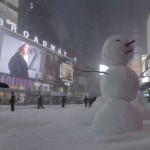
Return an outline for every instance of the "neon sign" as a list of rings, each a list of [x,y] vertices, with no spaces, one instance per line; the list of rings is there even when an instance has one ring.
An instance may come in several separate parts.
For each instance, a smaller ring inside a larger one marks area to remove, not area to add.
[[[20,87],[31,88],[29,89],[33,88],[33,81],[29,79],[25,79],[12,76],[6,75],[1,75],[0,79],[1,77],[1,82],[8,84],[9,86],[13,86]]]

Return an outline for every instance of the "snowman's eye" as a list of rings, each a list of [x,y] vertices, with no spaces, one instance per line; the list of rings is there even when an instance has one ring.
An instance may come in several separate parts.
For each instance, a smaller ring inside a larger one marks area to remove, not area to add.
[[[116,39],[116,41],[121,41],[118,39]]]

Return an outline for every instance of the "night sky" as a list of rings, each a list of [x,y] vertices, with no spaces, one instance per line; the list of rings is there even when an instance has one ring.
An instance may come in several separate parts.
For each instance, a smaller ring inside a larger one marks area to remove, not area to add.
[[[125,36],[130,39],[136,39],[136,44],[139,48],[144,54],[146,51],[146,25],[147,21],[150,11],[150,0],[64,0],[62,3],[62,0],[53,0],[53,7],[55,12],[59,17],[62,20],[66,35],[68,35],[63,39],[63,43],[77,50],[82,59],[78,60],[83,64],[86,64],[87,60],[90,67],[97,68],[100,62],[100,54],[104,41],[110,36],[116,34],[126,35]]]
[[[150,13],[150,0],[34,0],[34,6],[31,10],[28,5],[30,4],[31,0],[19,0],[23,7],[19,7],[20,13],[21,15],[18,22],[23,30],[27,28],[28,31],[34,35],[38,33],[41,39],[56,41],[56,45],[76,51],[78,56],[77,59],[79,63],[84,66],[88,66],[94,69],[98,70],[98,67],[101,61],[100,54],[104,43],[107,38],[115,34],[119,34],[125,36],[131,40],[136,39],[136,46],[139,52],[143,54],[147,52],[146,26],[148,17]]]

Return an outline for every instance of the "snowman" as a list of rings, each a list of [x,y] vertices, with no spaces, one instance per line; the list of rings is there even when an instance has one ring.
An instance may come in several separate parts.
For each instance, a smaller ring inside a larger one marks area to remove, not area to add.
[[[125,132],[134,131],[138,130],[142,128],[142,116],[141,114],[136,107],[133,106],[130,102],[134,100],[136,98],[139,88],[139,81],[138,77],[134,71],[127,66],[128,62],[133,58],[134,53],[134,49],[133,45],[134,41],[129,41],[124,37],[119,35],[115,35],[109,38],[108,38],[104,44],[101,55],[103,63],[109,67],[106,74],[102,77],[101,82],[101,89],[102,95],[106,101],[103,105],[101,109],[96,113],[94,117],[93,124],[94,129],[97,134],[107,135],[111,135],[125,133]]]

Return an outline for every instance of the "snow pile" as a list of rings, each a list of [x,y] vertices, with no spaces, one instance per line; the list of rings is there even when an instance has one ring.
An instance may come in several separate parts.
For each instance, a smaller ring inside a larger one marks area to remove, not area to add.
[[[144,100],[140,93],[139,93],[136,98],[132,103],[137,109],[140,109],[138,110],[142,113],[144,121],[145,120],[150,120],[150,108],[149,108],[145,105]]]
[[[95,128],[96,133],[103,135],[103,134],[108,135],[118,134],[131,131],[134,131],[142,128],[142,117],[138,110],[134,108],[131,104],[125,101],[115,100],[117,101],[114,101],[106,102],[103,106],[98,113],[96,113],[93,124]]]
[[[70,119],[72,120],[71,122],[75,123],[75,124],[79,122],[81,122],[82,125],[86,125],[88,126],[92,125],[93,120],[96,112],[101,109],[105,102],[104,98],[102,96],[98,96],[100,97],[97,97],[95,102],[93,103],[91,108],[83,107],[82,110],[75,114],[72,115],[74,116]]]
[[[102,96],[98,96],[100,97],[97,97],[95,102],[93,104],[93,108],[95,111],[95,112],[101,109],[101,108],[106,101]]]

